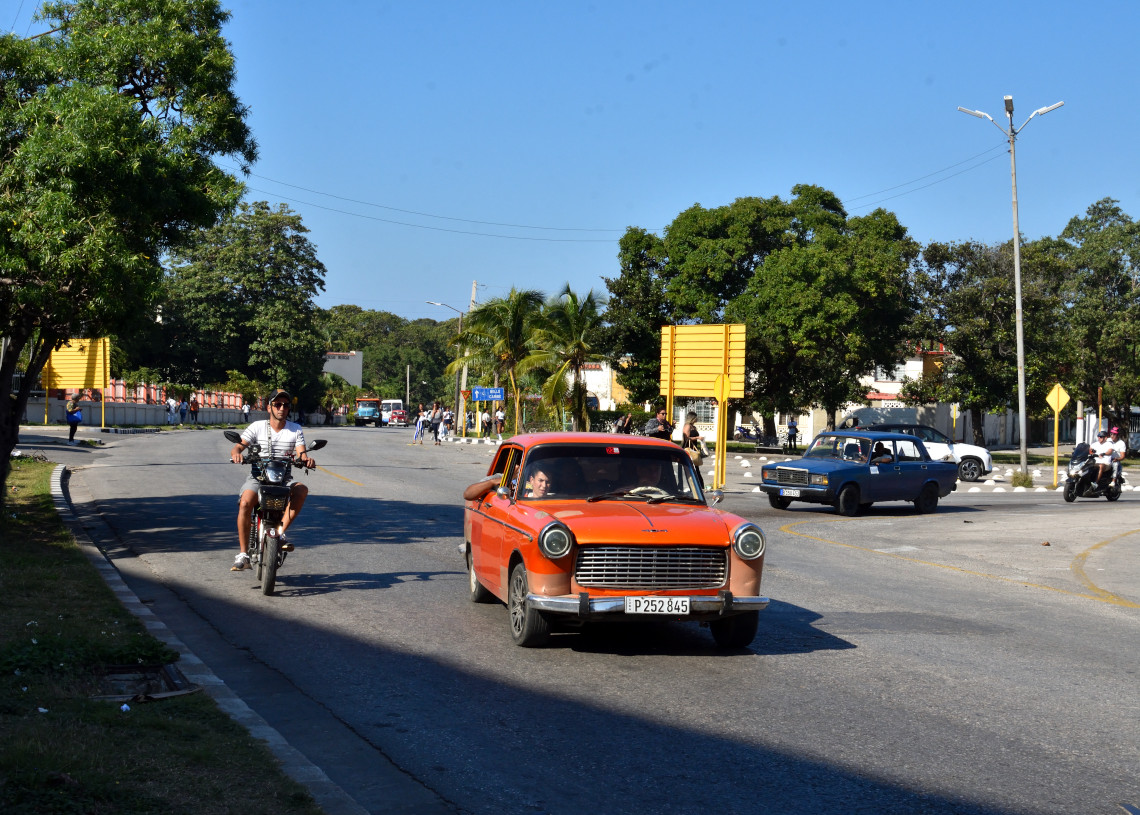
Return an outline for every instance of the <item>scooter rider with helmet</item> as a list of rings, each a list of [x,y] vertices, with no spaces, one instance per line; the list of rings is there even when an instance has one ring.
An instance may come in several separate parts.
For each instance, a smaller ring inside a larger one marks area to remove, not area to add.
[[[1104,429],[1100,429],[1097,434],[1097,441],[1090,446],[1090,450],[1095,457],[1095,461],[1098,466],[1096,481],[1098,485],[1103,478],[1106,468],[1110,467],[1114,461],[1115,449],[1112,442],[1108,441],[1109,431]]]

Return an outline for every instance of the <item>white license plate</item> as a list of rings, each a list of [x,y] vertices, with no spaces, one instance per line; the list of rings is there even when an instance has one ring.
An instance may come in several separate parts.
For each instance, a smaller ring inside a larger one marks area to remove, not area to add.
[[[781,488],[779,491],[780,496],[785,497],[800,497],[800,490],[798,489]]]
[[[690,610],[689,597],[681,597],[637,596],[624,598],[625,612],[629,614],[663,614],[667,615],[688,614]]]

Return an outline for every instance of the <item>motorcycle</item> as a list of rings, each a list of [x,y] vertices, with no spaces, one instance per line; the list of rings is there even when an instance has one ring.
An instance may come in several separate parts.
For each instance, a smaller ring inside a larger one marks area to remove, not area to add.
[[[284,456],[262,456],[260,446],[255,442],[248,446],[242,463],[251,465],[251,475],[258,484],[258,503],[252,515],[248,553],[264,595],[273,595],[277,572],[284,562],[288,553],[282,548],[277,532],[287,508],[291,492],[289,482],[294,459],[292,452]],[[327,444],[326,440],[318,439],[306,444],[306,452],[318,450]],[[225,430],[226,439],[236,444],[241,441],[241,435],[234,430]]]
[[[1063,497],[1066,502],[1073,502],[1078,498],[1095,498],[1104,497],[1109,501],[1115,501],[1120,497],[1122,490],[1122,477],[1114,477],[1114,467],[1107,467],[1104,477],[1097,481],[1096,476],[1098,466],[1088,444],[1083,442],[1075,446],[1068,467],[1068,474],[1064,487]]]
[[[762,435],[761,429],[755,422],[749,428],[742,425],[736,427],[733,438],[737,441],[746,440],[759,440]]]

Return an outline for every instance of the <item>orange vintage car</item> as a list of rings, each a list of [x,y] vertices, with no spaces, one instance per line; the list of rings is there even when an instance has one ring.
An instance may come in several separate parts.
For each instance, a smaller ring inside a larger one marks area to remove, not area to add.
[[[593,621],[665,619],[698,621],[708,626],[719,647],[742,648],[755,639],[760,612],[770,601],[760,594],[766,539],[759,526],[711,506],[698,483],[687,453],[672,443],[650,438],[590,433],[542,433],[516,436],[501,445],[489,469],[485,488],[471,486],[467,496],[484,489],[483,496],[465,503],[463,553],[467,561],[469,598],[474,602],[504,601],[508,609],[511,637],[520,646],[537,646],[547,641],[553,624],[563,628]],[[712,491],[708,497],[714,505],[722,495]]]

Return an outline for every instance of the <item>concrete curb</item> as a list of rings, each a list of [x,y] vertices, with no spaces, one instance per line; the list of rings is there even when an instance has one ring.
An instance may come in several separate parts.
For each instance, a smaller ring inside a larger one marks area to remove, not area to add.
[[[113,564],[93,542],[86,531],[84,517],[74,511],[64,483],[69,468],[60,464],[53,471],[51,479],[51,495],[57,513],[72,533],[84,553],[126,609],[135,615],[152,635],[180,654],[178,668],[188,680],[198,685],[215,700],[219,707],[253,736],[265,742],[280,762],[285,773],[306,787],[321,809],[328,815],[368,815],[368,810],[362,807],[318,767],[286,741],[283,736],[245,703],[159,619],[151,611],[126,584]]]

